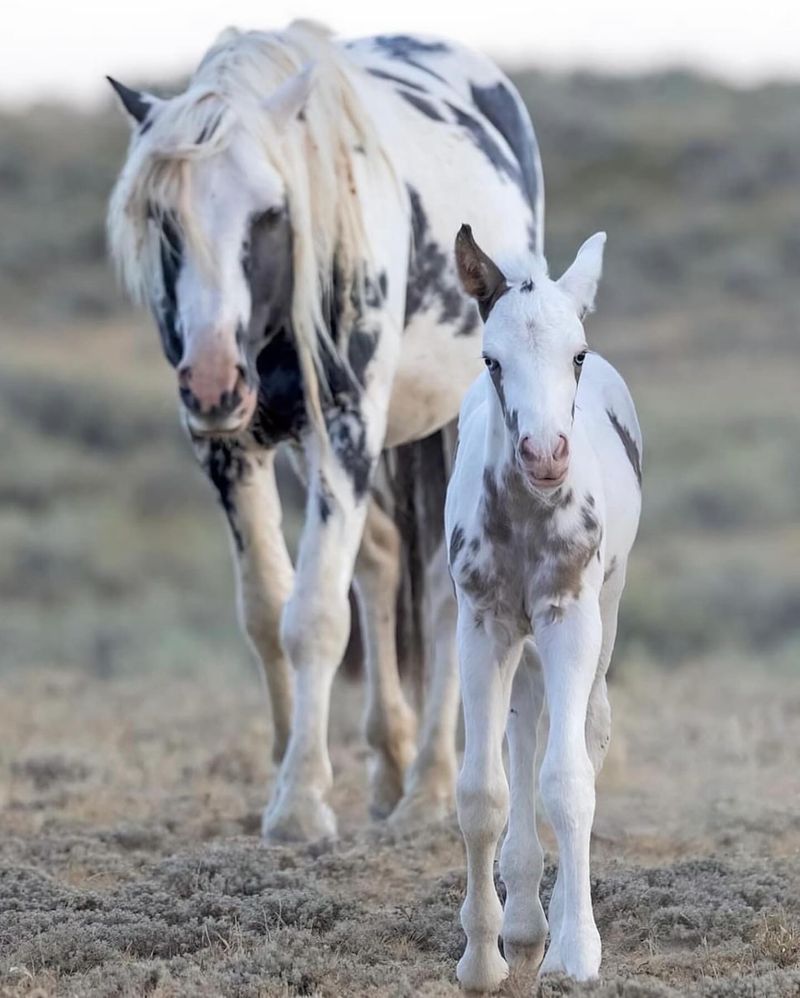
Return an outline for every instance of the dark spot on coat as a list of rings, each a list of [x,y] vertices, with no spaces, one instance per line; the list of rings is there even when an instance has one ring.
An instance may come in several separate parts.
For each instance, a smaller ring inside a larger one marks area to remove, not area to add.
[[[487,158],[498,174],[505,177],[519,188],[527,204],[528,196],[520,167],[516,160],[503,147],[498,139],[497,134],[489,122],[485,122],[448,101],[447,103],[458,125],[465,130],[478,150]]]
[[[375,67],[370,67],[366,69],[369,74],[377,78],[382,79],[397,85],[424,93],[426,92],[424,87],[417,83],[403,78]]]
[[[520,170],[522,186],[531,209],[535,211],[538,192],[538,166],[539,154],[535,134],[526,110],[504,82],[499,82],[493,86],[481,87],[471,84],[471,92],[474,105],[505,139],[513,153]],[[530,248],[535,252],[539,250],[534,241]]]
[[[532,293],[534,290],[534,283],[532,279],[529,279],[522,282],[519,287],[519,291],[523,293]]]
[[[430,119],[437,122],[441,122],[445,120],[441,113],[440,113],[429,99],[410,92],[399,90],[397,93],[418,111]]]
[[[639,486],[641,486],[642,480],[641,459],[638,446],[632,435],[628,429],[622,425],[615,413],[611,409],[607,409],[607,414],[610,421],[621,441],[626,454],[634,471]]]
[[[434,70],[423,62],[418,61],[420,57],[445,53],[450,50],[444,42],[428,42],[406,35],[383,35],[374,37],[373,42],[388,56],[422,71],[443,82],[447,82]]]
[[[452,568],[457,558],[465,543],[465,534],[463,529],[460,525],[456,525],[453,530],[450,538],[449,549],[449,564]]]
[[[160,227],[160,257],[163,293],[154,311],[161,338],[163,351],[168,361],[173,367],[177,367],[183,355],[183,346],[178,324],[177,282],[183,263],[183,242],[176,222],[172,214],[165,214],[159,217]]]
[[[465,297],[459,287],[450,253],[446,253],[432,236],[428,219],[418,192],[408,185],[408,191],[411,213],[412,240],[407,280],[405,320],[406,324],[418,313],[438,304],[438,322],[451,323],[459,319],[467,309],[473,314],[476,306]]]
[[[617,559],[614,555],[604,573],[603,580],[604,583],[608,581],[611,576],[613,575],[616,570],[617,566]]]
[[[357,402],[341,400],[338,404],[325,410],[324,414],[333,452],[341,465],[352,481],[354,494],[357,500],[363,499],[369,487],[373,464],[367,445],[365,424]]]
[[[235,490],[238,484],[247,479],[252,471],[247,454],[242,444],[234,440],[211,439],[207,443],[194,438],[195,447],[205,472],[216,489],[220,503],[228,520],[236,548],[241,553],[244,549],[244,541],[237,520],[237,513],[235,501]]]

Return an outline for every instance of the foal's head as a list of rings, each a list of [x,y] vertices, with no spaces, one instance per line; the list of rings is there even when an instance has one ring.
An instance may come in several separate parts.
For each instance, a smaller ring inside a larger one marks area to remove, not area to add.
[[[513,454],[528,486],[535,490],[553,490],[565,480],[568,471],[576,392],[587,349],[582,319],[593,306],[601,271],[605,234],[599,232],[584,243],[572,265],[557,282],[550,279],[542,266],[533,278],[512,284],[492,259],[479,248],[468,225],[463,225],[456,239],[456,261],[464,289],[476,300],[484,322],[483,357],[499,401]]]
[[[257,401],[255,360],[269,333],[287,322],[293,294],[293,241],[284,180],[263,151],[263,137],[256,128],[267,121],[274,135],[288,130],[307,100],[310,83],[309,74],[300,73],[255,107],[242,100],[236,108],[224,94],[199,88],[167,101],[114,84],[134,128],[128,162],[119,182],[109,218],[113,250],[135,291],[149,303],[157,320],[167,358],[176,369],[180,396],[188,425],[195,435],[236,433],[250,422]]]

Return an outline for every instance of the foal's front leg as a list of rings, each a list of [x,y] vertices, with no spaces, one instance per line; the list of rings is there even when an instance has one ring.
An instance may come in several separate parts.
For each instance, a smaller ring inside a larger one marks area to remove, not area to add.
[[[467,991],[494,991],[508,974],[508,966],[498,950],[503,911],[494,886],[493,867],[497,843],[507,818],[509,793],[502,757],[502,747],[513,674],[521,653],[521,642],[510,640],[490,625],[489,631],[474,620],[470,608],[460,607],[458,639],[465,726],[465,751],[456,793],[459,823],[464,837],[467,856],[467,895],[461,911],[461,921],[467,937],[466,949],[457,967],[458,980]]]
[[[550,916],[552,939],[540,972],[563,972],[581,981],[598,976],[601,956],[601,942],[593,917],[590,887],[590,839],[595,807],[595,771],[587,749],[585,729],[588,703],[596,672],[601,641],[601,622],[597,596],[585,590],[586,594],[570,606],[559,620],[547,612],[536,624],[536,644],[543,664],[546,698],[550,719],[549,737],[540,775],[541,794],[546,811],[557,838],[559,851],[559,871]]]
[[[273,841],[313,840],[336,834],[336,819],[326,799],[333,780],[327,742],[331,688],[336,671],[343,657],[350,631],[349,589],[366,516],[369,478],[374,462],[365,455],[364,488],[355,488],[355,478],[334,453],[323,469],[318,454],[319,441],[314,438],[308,444],[309,481],[304,529],[299,552],[293,592],[285,607],[281,627],[281,638],[295,670],[294,710],[289,744],[282,764],[275,799],[264,814],[263,835]]]
[[[507,729],[511,791],[511,804],[508,828],[501,852],[500,871],[507,890],[502,932],[505,955],[512,968],[534,973],[542,961],[548,926],[539,896],[540,883],[543,871],[543,853],[536,827],[536,764],[537,731],[543,704],[544,690],[541,663],[533,646],[527,642],[513,682]]]

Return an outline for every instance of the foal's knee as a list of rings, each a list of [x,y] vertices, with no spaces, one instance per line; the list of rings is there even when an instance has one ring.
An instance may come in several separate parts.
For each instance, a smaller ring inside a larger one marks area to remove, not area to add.
[[[594,769],[584,745],[567,752],[555,752],[548,750],[543,761],[540,773],[540,794],[548,816],[557,834],[562,831],[573,831],[593,821],[595,802]]]

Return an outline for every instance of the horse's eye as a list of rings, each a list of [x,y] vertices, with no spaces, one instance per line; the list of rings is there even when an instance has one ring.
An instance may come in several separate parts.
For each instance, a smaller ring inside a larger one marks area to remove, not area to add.
[[[269,227],[275,224],[280,218],[283,210],[279,207],[271,207],[253,217],[253,225],[260,227]]]
[[[574,356],[574,364],[578,367],[582,366],[585,360],[587,351],[582,351]]]
[[[488,356],[484,356],[484,362],[489,372],[493,374],[499,372],[500,368],[499,362],[493,358]]]

